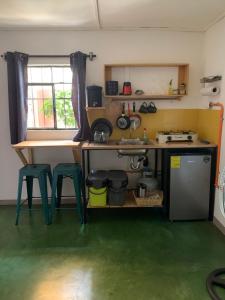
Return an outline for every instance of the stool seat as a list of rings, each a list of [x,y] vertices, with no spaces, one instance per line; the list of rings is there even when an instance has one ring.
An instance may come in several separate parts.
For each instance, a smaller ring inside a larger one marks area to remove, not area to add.
[[[51,170],[50,165],[46,164],[29,164],[20,169],[20,174],[24,176],[33,176],[35,178],[39,177],[42,173],[46,173],[51,172]]]
[[[16,225],[18,225],[21,207],[21,200],[22,190],[24,178],[25,176],[27,190],[28,204],[29,209],[33,208],[32,207],[33,189],[33,179],[36,178],[38,179],[41,197],[43,210],[45,219],[45,223],[48,224],[50,223],[49,209],[48,204],[47,178],[48,176],[50,184],[51,186],[52,184],[52,179],[51,168],[49,164],[28,164],[20,169],[19,172],[18,188],[17,197],[16,220]]]
[[[54,169],[54,172],[58,174],[58,175],[67,176],[72,176],[75,174],[73,173],[79,172],[81,171],[81,167],[80,164],[76,163],[59,163],[59,165],[58,163]]]
[[[84,186],[83,181],[82,170],[80,164],[76,163],[60,163],[55,166],[53,173],[52,194],[52,215],[54,214],[55,208],[59,208],[61,203],[62,186],[63,182],[63,178],[64,178],[68,177],[72,179],[76,196],[77,209],[80,217],[80,222],[83,223],[82,200],[82,193]],[[57,193],[57,198],[56,196]]]

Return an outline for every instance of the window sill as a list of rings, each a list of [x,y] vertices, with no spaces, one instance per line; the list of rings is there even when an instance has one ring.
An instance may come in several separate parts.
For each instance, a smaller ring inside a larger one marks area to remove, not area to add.
[[[27,140],[72,140],[75,135],[77,131],[78,130],[27,130]]]

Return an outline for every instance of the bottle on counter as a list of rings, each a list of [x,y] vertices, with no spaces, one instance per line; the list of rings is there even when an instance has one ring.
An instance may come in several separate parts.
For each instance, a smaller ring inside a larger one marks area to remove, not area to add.
[[[147,130],[148,129],[144,128],[143,136],[143,140],[146,145],[148,143],[148,139]]]
[[[173,95],[173,83],[172,85],[173,81],[172,78],[169,82],[168,89],[168,95]]]

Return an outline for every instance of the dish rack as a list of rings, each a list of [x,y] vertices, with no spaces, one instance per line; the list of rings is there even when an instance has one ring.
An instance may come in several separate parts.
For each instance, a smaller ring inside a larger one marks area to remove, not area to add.
[[[136,191],[133,192],[133,193],[137,206],[150,207],[162,207],[163,199],[163,192],[159,190],[157,190],[153,192],[149,192],[147,196],[142,198],[138,197]]]

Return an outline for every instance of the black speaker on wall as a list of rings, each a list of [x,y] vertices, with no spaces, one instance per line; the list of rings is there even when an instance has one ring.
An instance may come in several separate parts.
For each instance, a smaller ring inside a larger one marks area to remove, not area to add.
[[[101,107],[102,105],[102,88],[101,86],[97,86],[93,85],[94,86],[88,86],[87,89],[88,106],[89,107]]]

